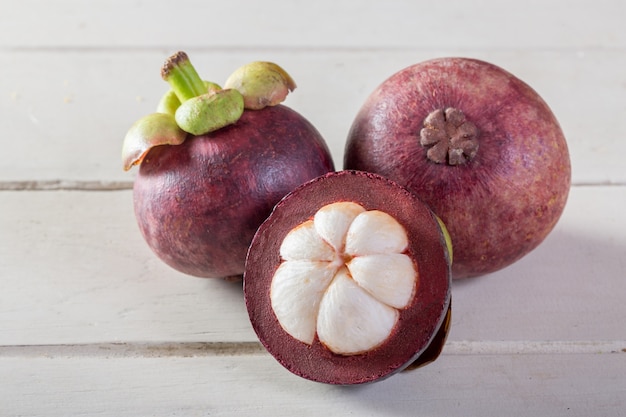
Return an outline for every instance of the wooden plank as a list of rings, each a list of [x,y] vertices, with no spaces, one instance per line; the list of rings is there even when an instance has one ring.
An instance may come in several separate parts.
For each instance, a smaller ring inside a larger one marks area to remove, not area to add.
[[[3,416],[53,416],[114,415],[119,417],[140,415],[163,416],[186,415],[236,416],[247,415],[279,417],[297,415],[304,416],[464,416],[473,415],[605,417],[622,415],[626,409],[626,363],[623,352],[613,354],[443,355],[436,362],[418,370],[403,373],[370,385],[353,387],[338,387],[314,383],[292,375],[267,354],[246,356],[118,358],[94,357],[0,357],[0,401]]]
[[[452,337],[456,340],[592,340],[621,340],[626,337],[623,322],[626,318],[624,299],[626,295],[626,263],[623,255],[626,251],[626,225],[622,213],[626,203],[626,187],[573,187],[565,211],[556,228],[538,248],[521,260],[504,270],[472,280],[454,282],[453,292],[454,306]]]
[[[84,344],[114,342],[253,342],[257,340],[249,324],[239,285],[220,281],[191,278],[174,271],[155,258],[141,238],[133,217],[131,191],[111,192],[0,192],[0,274],[3,286],[0,296],[0,346],[27,345]],[[511,267],[487,276],[454,283],[451,341],[617,341],[626,339],[622,325],[625,319],[626,269],[622,254],[626,252],[626,225],[621,212],[626,205],[626,187],[573,187],[566,211],[556,229],[538,249]]]
[[[60,192],[0,192],[0,199],[0,275],[4,284],[0,296],[0,344],[80,343],[86,341],[166,340],[207,341],[254,340],[254,335],[249,326],[240,284],[194,278],[178,273],[165,265],[152,254],[143,241],[134,220],[131,192]]]
[[[625,107],[624,96],[626,57],[622,50],[551,51],[547,52],[467,49],[434,50],[426,49],[367,51],[320,50],[297,52],[277,49],[236,51],[195,49],[188,50],[200,72],[212,80],[222,83],[232,71],[244,63],[259,59],[272,60],[285,66],[300,86],[285,102],[315,124],[327,141],[339,170],[343,165],[343,148],[350,124],[364,100],[376,86],[393,73],[411,64],[437,56],[452,55],[472,56],[499,64],[532,85],[548,102],[559,119],[568,139],[573,165],[573,181],[578,184],[626,184],[626,171],[622,169],[621,155],[626,153],[626,119],[621,113]],[[104,187],[128,187],[135,174],[121,170],[120,154],[123,138],[130,125],[141,116],[153,112],[161,94],[168,88],[159,76],[159,68],[169,52],[148,50],[130,51],[44,51],[0,51],[0,67],[4,69],[0,82],[0,126],[5,142],[5,152],[0,153],[0,188]]]
[[[626,34],[620,29],[625,10],[623,3],[609,0],[583,1],[553,1],[535,0],[513,3],[492,2],[477,4],[460,0],[424,3],[407,0],[393,0],[382,3],[369,0],[356,4],[349,0],[319,0],[315,2],[298,1],[275,3],[237,1],[202,3],[190,0],[178,1],[175,7],[166,2],[91,1],[87,3],[76,0],[55,1],[53,5],[41,0],[25,0],[16,4],[2,3],[0,11],[0,47],[156,47],[179,45],[202,47],[265,47],[402,48],[418,46],[435,49],[471,46],[481,48],[527,48],[544,49],[594,47],[626,47]]]
[[[516,3],[452,0],[447,2],[320,0],[316,2],[256,2],[142,1],[26,0],[0,3],[0,131],[4,132],[0,166],[0,415],[5,416],[200,416],[320,416],[438,416],[496,415],[511,416],[623,416],[626,412],[626,303],[626,225],[622,213],[626,203],[626,177],[621,156],[626,150],[626,74],[626,31],[622,30],[626,3],[615,0],[531,0]],[[346,388],[312,383],[290,374],[265,352],[248,323],[240,284],[183,276],[156,259],[138,233],[132,211],[131,187],[135,172],[122,172],[119,156],[123,134],[133,121],[152,110],[165,87],[157,72],[165,57],[177,48],[187,50],[203,75],[219,82],[242,63],[259,59],[277,61],[292,74],[300,86],[286,102],[316,125],[328,141],[338,168],[342,167],[343,143],[352,119],[366,96],[387,76],[412,63],[439,56],[470,56],[497,63],[533,85],[552,107],[569,139],[575,182],[568,206],[557,228],[537,250],[508,269],[483,277],[454,283],[452,329],[441,357],[433,365],[368,386]]]

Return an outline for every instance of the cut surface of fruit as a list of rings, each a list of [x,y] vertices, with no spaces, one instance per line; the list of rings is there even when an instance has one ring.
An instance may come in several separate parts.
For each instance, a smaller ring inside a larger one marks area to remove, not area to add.
[[[335,353],[347,355],[363,353],[374,348],[386,340],[393,330],[399,317],[397,309],[405,308],[413,297],[417,281],[417,269],[408,255],[403,253],[409,244],[406,231],[393,217],[379,210],[366,211],[360,204],[349,202],[339,202],[324,206],[316,212],[313,219],[297,226],[285,238],[280,249],[284,261],[273,276],[270,296],[273,310],[284,330],[298,340],[312,345],[316,332],[322,343]]]
[[[314,381],[332,384],[360,384],[380,380],[411,365],[426,351],[435,336],[447,333],[447,328],[441,330],[450,308],[450,254],[441,225],[429,208],[405,188],[379,175],[358,171],[340,171],[321,176],[295,189],[276,205],[271,214],[258,230],[248,252],[244,277],[244,295],[252,326],[264,346],[281,364],[295,374]]]

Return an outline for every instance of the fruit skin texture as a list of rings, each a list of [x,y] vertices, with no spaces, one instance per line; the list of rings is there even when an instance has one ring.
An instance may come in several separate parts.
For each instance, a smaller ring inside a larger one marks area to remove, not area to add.
[[[286,194],[301,184],[334,169],[329,149],[319,132],[301,115],[285,106],[280,105],[259,110],[246,111],[237,123],[206,135],[188,137],[183,144],[174,146],[159,146],[152,148],[140,166],[133,193],[135,214],[140,229],[147,243],[160,258],[175,269],[192,276],[220,278],[242,275],[248,247],[257,228],[269,214],[273,206]]]
[[[441,349],[448,329],[451,298],[450,256],[442,229],[430,209],[405,188],[376,174],[354,171],[341,171],[326,174],[301,185],[278,203],[270,216],[259,228],[250,247],[244,277],[244,297],[252,326],[261,342],[277,361],[294,374],[313,381],[337,385],[353,385],[380,381],[414,364],[423,365],[421,354],[427,356],[424,361],[433,361],[440,351],[431,351],[430,347]],[[390,337],[375,349],[359,355],[345,356],[332,353],[316,337],[312,345],[298,341],[283,330],[271,306],[270,289],[272,278],[281,262],[280,247],[286,236],[293,228],[312,218],[316,211],[325,205],[341,201],[355,202],[368,210],[382,210],[396,219],[407,231],[409,245],[406,251],[414,261],[418,272],[417,288],[413,299],[408,307],[400,311],[399,321]]]
[[[345,147],[344,168],[375,172],[396,181],[415,192],[445,222],[451,236],[454,249],[453,278],[462,278],[486,274],[510,265],[538,246],[555,226],[565,206],[570,187],[571,169],[567,144],[557,120],[547,105],[531,87],[499,67],[482,61],[464,58],[442,58],[428,61],[405,68],[384,81],[367,99],[353,122]],[[430,161],[425,147],[420,144],[420,134],[427,116],[437,109],[456,108],[477,128],[478,148],[475,155],[464,164],[452,165]]]

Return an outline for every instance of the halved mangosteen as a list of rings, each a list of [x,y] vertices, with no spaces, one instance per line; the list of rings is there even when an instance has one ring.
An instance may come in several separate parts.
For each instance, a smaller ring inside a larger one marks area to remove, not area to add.
[[[266,349],[288,370],[304,378],[324,383],[343,385],[360,384],[380,380],[408,367],[414,368],[437,358],[443,346],[449,326],[451,301],[450,284],[451,245],[444,225],[425,204],[405,188],[379,175],[357,171],[341,171],[323,175],[299,187],[285,197],[258,230],[249,249],[244,277],[244,294],[252,326]]]

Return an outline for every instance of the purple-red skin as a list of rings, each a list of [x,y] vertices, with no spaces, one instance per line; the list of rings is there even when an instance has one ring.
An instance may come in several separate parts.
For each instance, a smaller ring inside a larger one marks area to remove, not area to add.
[[[246,111],[237,123],[206,135],[187,138],[183,145],[154,147],[140,165],[133,192],[136,219],[146,242],[158,256],[169,265],[183,273],[200,277],[223,278],[243,275],[247,250],[256,230],[269,214],[274,205],[290,191],[313,178],[335,169],[328,147],[319,132],[303,116],[285,106],[279,105],[260,110]]]
[[[462,58],[443,58],[424,62],[401,70],[382,83],[368,98],[356,117],[349,133],[344,156],[344,168],[375,172],[394,180],[415,192],[445,223],[451,236],[454,249],[453,279],[487,274],[503,268],[518,260],[538,246],[555,226],[563,211],[570,189],[571,169],[567,144],[558,122],[549,107],[531,87],[499,67],[482,61]],[[450,166],[429,161],[424,147],[420,143],[420,131],[427,115],[435,110],[450,107],[459,109],[479,130],[479,148],[474,158],[464,165]]]
[[[451,298],[449,258],[444,237],[435,216],[418,198],[403,187],[376,174],[353,171],[340,171],[319,177],[294,190],[277,205],[268,219],[262,224],[254,238],[249,251],[244,278],[244,295],[251,323],[261,342],[277,361],[294,374],[313,381],[338,385],[362,384],[381,380],[412,365],[424,352],[430,362],[435,359],[445,340],[445,332],[439,332],[448,316]],[[320,207],[339,201],[351,201],[359,204],[367,210],[379,209],[388,213],[407,229],[409,247],[406,252],[414,259],[419,276],[415,298],[407,308],[400,311],[400,319],[391,336],[376,349],[361,355],[345,356],[332,353],[316,338],[311,346],[295,339],[283,330],[271,308],[270,287],[273,275],[281,262],[279,248],[287,233],[298,225],[311,218]],[[425,353],[432,341],[438,351]]]

